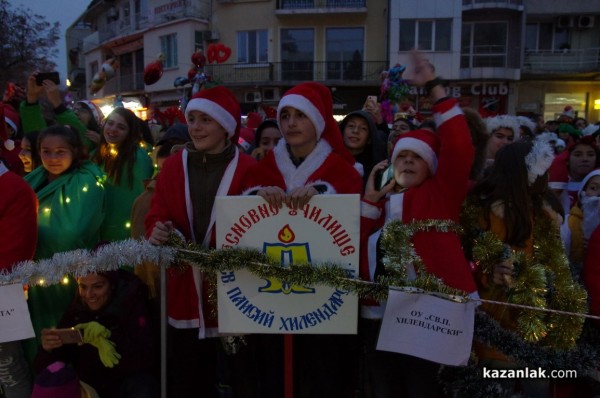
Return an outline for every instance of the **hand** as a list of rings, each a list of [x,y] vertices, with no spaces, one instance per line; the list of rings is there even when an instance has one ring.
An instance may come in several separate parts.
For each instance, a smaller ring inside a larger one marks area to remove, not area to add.
[[[363,199],[367,200],[371,202],[375,203],[381,200],[387,193],[392,191],[396,183],[394,178],[386,185],[380,190],[376,188],[375,184],[379,182],[376,181],[376,176],[379,171],[383,171],[387,168],[389,164],[389,160],[383,160],[374,166],[368,178],[365,188]]]
[[[172,221],[167,221],[163,223],[159,221],[157,221],[148,240],[151,243],[155,245],[161,245],[165,244],[168,240],[170,235],[173,230],[173,225]]]
[[[52,351],[53,349],[60,348],[63,344],[58,334],[54,333],[53,329],[42,329],[41,334],[41,344],[43,349],[48,352]]]
[[[295,210],[302,208],[308,203],[313,196],[318,194],[317,190],[311,186],[305,187],[299,187],[294,189],[289,192],[287,196],[285,201],[287,206],[292,209]]]
[[[286,201],[286,195],[283,189],[279,187],[275,186],[265,187],[258,190],[257,195],[262,197],[266,201],[273,207],[282,208],[283,203]]]
[[[381,113],[381,104],[379,103],[374,102],[370,101],[366,101],[363,107],[363,110],[367,112],[372,116],[374,120],[377,125],[383,123],[383,117]]]
[[[259,160],[263,159],[267,152],[264,148],[262,148],[258,147],[253,150],[251,154],[251,157],[256,158],[254,159]]]
[[[59,86],[53,82],[49,80],[44,80],[42,84],[46,92],[47,99],[54,109],[58,107],[63,103],[62,97]]]
[[[505,286],[511,289],[514,283],[513,277],[514,275],[514,266],[511,259],[507,259],[498,264],[494,265],[493,279],[493,283],[498,285]]]
[[[101,140],[101,137],[99,133],[95,131],[91,130],[87,130],[85,134],[86,137],[92,142],[98,146]]]
[[[39,72],[35,72],[27,78],[27,89],[26,91],[27,103],[32,104],[37,103],[44,90],[44,86],[38,86],[36,82],[36,77]]]
[[[428,81],[432,80],[436,77],[435,72],[435,67],[424,57],[423,53],[416,50],[412,50],[410,54],[412,66],[412,77],[411,82],[415,85],[420,87],[425,85]]]

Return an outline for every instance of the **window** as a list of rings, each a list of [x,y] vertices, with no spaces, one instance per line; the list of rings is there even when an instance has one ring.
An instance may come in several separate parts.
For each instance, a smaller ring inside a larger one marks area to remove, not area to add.
[[[178,60],[177,41],[177,33],[168,35],[160,37],[161,51],[165,58],[163,62],[164,68],[169,68],[178,66],[177,58]]]
[[[451,19],[425,20],[401,19],[399,30],[399,51],[409,51],[414,48],[418,48],[422,51],[451,51],[451,29],[452,23]]]
[[[327,79],[332,79],[361,80],[363,75],[364,37],[364,28],[328,28],[326,31],[326,50],[327,72]]]
[[[507,51],[507,39],[508,27],[506,22],[486,22],[484,23],[467,23],[463,24],[461,41],[461,68],[478,67],[506,67]]]
[[[558,27],[553,23],[528,23],[526,26],[526,50],[535,52],[540,51],[555,51],[562,50],[565,48],[570,48],[570,35],[568,29]]]
[[[254,31],[243,31],[237,32],[237,63],[248,63],[252,64],[259,63],[264,63],[268,62],[268,37],[267,30],[258,30]]]
[[[281,50],[282,72],[282,79],[287,80],[313,80],[314,48],[314,29],[281,29]]]

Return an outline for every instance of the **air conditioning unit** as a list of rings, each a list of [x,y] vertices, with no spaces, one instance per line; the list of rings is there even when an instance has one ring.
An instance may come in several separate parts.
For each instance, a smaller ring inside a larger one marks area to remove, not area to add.
[[[219,40],[219,34],[217,31],[205,30],[207,31],[202,31],[202,39],[205,41],[214,41]]]
[[[280,97],[280,95],[279,88],[263,88],[262,93],[262,97],[264,101],[279,101]]]
[[[247,91],[249,92],[245,92],[245,94],[244,98],[246,103],[255,103],[260,102],[262,101],[261,92],[259,91]]]
[[[590,28],[594,27],[595,23],[595,17],[593,16],[579,16],[577,19],[577,27],[580,28]]]
[[[572,16],[568,16],[564,15],[558,17],[556,23],[557,28],[563,28],[561,29],[568,28],[572,28],[574,25],[574,17]]]

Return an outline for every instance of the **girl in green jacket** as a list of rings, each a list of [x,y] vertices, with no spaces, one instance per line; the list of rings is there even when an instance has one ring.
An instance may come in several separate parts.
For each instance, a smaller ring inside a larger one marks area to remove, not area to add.
[[[100,242],[100,230],[105,214],[105,192],[102,182],[104,174],[96,165],[89,161],[80,161],[83,146],[78,132],[71,127],[55,125],[47,128],[40,132],[38,139],[38,149],[43,167],[38,167],[24,178],[36,193],[39,202],[38,215],[38,242],[34,259],[47,259],[56,253],[78,249],[92,249]],[[42,328],[55,327],[77,289],[73,278],[64,276],[62,283],[44,287],[44,280],[35,281],[35,285],[30,287],[28,305],[37,338]],[[40,341],[27,349],[31,359]],[[47,275],[61,278],[64,275]]]

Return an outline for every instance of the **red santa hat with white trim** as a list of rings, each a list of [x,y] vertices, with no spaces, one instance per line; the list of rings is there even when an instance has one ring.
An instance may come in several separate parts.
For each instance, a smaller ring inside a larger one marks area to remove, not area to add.
[[[314,82],[306,82],[298,85],[287,91],[281,99],[278,105],[277,112],[277,120],[279,123],[282,109],[286,107],[292,107],[304,113],[314,125],[317,133],[317,140],[323,139],[327,141],[334,151],[352,165],[356,164],[354,158],[344,145],[339,127],[333,116],[333,99],[330,90],[322,84]]]
[[[189,116],[190,112],[195,111],[203,112],[218,122],[227,132],[228,137],[235,143],[238,143],[241,120],[241,113],[240,106],[236,98],[231,91],[221,85],[216,87],[205,89],[192,96],[185,110],[185,115],[186,121],[189,126]]]
[[[92,114],[97,123],[101,123],[104,116],[102,112],[98,106],[92,102],[88,100],[81,100],[76,102],[78,103],[76,104],[81,104],[85,106]]]
[[[431,175],[435,174],[438,164],[438,157],[440,146],[439,138],[437,134],[425,129],[421,129],[401,134],[399,137],[394,147],[390,161],[393,164],[396,159],[402,151],[407,150],[414,152],[422,158],[427,164]]]
[[[9,151],[12,151],[15,147],[15,142],[9,138],[8,132],[7,125],[10,125],[16,132],[17,128],[15,122],[11,120],[11,112],[12,108],[8,105],[0,104],[0,144]],[[18,123],[18,114],[15,121]]]

